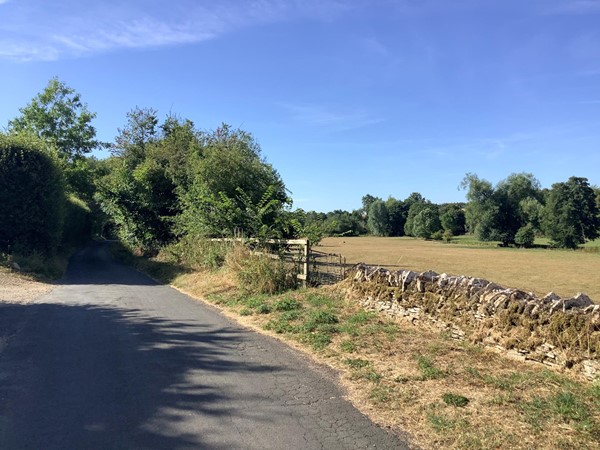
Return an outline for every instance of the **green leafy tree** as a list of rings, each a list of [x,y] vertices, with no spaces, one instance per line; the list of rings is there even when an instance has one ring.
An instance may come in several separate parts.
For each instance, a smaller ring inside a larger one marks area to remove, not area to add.
[[[462,181],[460,187],[467,190],[466,197],[468,201],[465,214],[467,230],[473,234],[480,240],[485,241],[492,240],[492,233],[494,226],[495,215],[498,209],[494,195],[494,190],[492,185],[489,181],[480,179],[476,174],[468,173]]]
[[[405,234],[409,236],[417,237],[417,235],[414,227],[415,225],[415,217],[423,210],[431,205],[430,201],[425,199],[419,194],[411,194],[411,197],[404,202],[410,204],[407,217],[404,228]]]
[[[392,236],[404,236],[404,225],[405,225],[408,212],[408,208],[405,203],[396,199],[390,196],[386,202],[386,206],[388,211],[389,223],[389,234]]]
[[[197,149],[191,143],[198,144],[193,126],[188,126],[187,122],[170,123],[168,133],[161,133],[155,110],[136,108],[127,114],[127,125],[119,131],[113,151],[113,156],[109,162],[110,169],[108,175],[100,180],[96,197],[103,211],[115,224],[118,236],[127,244],[149,254],[153,254],[162,246],[174,240],[178,235],[175,225],[176,219],[181,213],[181,204],[177,188],[185,189],[177,184],[187,179],[187,164],[178,160],[183,157],[187,162],[190,151]],[[183,128],[187,133],[187,139],[182,138],[179,132]]]
[[[107,174],[107,168],[102,161],[92,156],[78,158],[69,165],[63,166],[63,170],[65,177],[69,182],[70,190],[87,203],[89,207],[94,207],[93,202],[94,195],[96,191],[96,184],[99,179]]]
[[[155,157],[161,161],[165,168],[167,175],[178,189],[183,190],[187,189],[191,183],[193,176],[190,165],[190,161],[194,156],[202,154],[201,139],[201,133],[196,130],[193,121],[181,119],[173,115],[169,115],[161,126],[162,139],[158,142],[154,151]]]
[[[97,180],[101,174],[97,171],[98,167],[97,160],[85,156],[95,149],[108,145],[96,140],[96,131],[92,123],[97,114],[89,111],[87,105],[81,100],[81,95],[57,78],[52,78],[44,90],[35,97],[24,107],[20,109],[20,115],[8,123],[8,132],[12,135],[28,134],[36,137],[42,141],[46,147],[51,147],[55,149],[62,174],[65,181],[64,188],[68,194],[65,205],[69,230],[65,230],[65,238],[73,244],[80,243],[89,236],[91,220],[98,221],[101,215],[98,206],[93,200]],[[87,233],[83,237],[80,232]]]
[[[600,223],[599,210],[596,200],[594,191],[590,186],[586,178],[572,177],[565,182],[553,184],[548,196],[544,212],[543,226],[547,235],[557,246],[567,248],[575,248],[589,240],[594,240],[600,236]]]
[[[298,209],[287,214],[290,216],[289,221],[295,229],[295,234],[300,238],[305,238],[309,240],[312,245],[316,245],[326,236],[331,235],[331,227],[333,223],[326,222],[327,214],[323,213],[318,213],[313,211],[307,212],[301,209]]]
[[[465,230],[465,214],[461,206],[454,204],[447,204],[440,208],[440,222],[445,232],[449,232],[448,236],[455,236],[464,234]]]
[[[370,195],[371,194],[365,194],[367,195],[363,196],[361,201],[362,203],[362,211],[366,217],[367,216],[368,216],[371,204],[375,202],[375,201],[382,200],[381,198]]]
[[[146,159],[146,150],[148,146],[157,141],[159,129],[158,127],[159,121],[156,110],[149,108],[144,108],[136,107],[126,114],[127,122],[124,128],[119,128],[117,138],[116,136],[114,145],[110,148],[113,155],[123,157],[128,164],[133,166]]]
[[[500,216],[497,225],[497,232],[501,237],[501,241],[505,244],[513,243],[516,234],[518,230],[527,224],[530,217],[523,209],[524,206],[541,199],[540,182],[530,173],[519,173],[509,175],[506,179],[501,181],[496,187],[496,197],[499,201]]]
[[[532,247],[534,243],[535,239],[535,228],[530,222],[522,227],[518,230],[515,236],[515,243],[519,246],[527,248]]]
[[[422,238],[429,239],[436,233],[441,233],[442,227],[439,216],[438,206],[431,204],[419,209],[419,210],[414,217],[413,221],[412,232],[413,236]]]
[[[522,223],[523,222],[531,226],[534,232],[541,232],[542,228],[541,223],[543,216],[544,205],[542,201],[538,200],[538,198],[528,197],[519,202],[519,208],[521,212]]]
[[[420,193],[416,192],[412,192],[403,202],[407,210],[415,203],[428,203],[429,201],[423,197]]]
[[[146,254],[154,254],[163,245],[174,239],[173,220],[179,211],[177,199],[174,193],[174,187],[164,175],[164,168],[151,159],[147,160],[136,166],[134,170],[129,169],[124,160],[116,159],[111,162],[113,167],[110,175],[100,181],[97,198],[103,210],[116,226],[118,236],[126,243],[131,246],[139,249]]]
[[[80,94],[57,78],[52,78],[45,89],[39,94],[27,105],[20,109],[21,115],[8,123],[8,133],[30,133],[56,148],[59,156],[63,161],[72,162],[82,156],[103,145],[96,138],[96,131],[91,122],[97,115],[89,111],[86,104],[82,102]]]
[[[528,204],[533,200],[539,200],[542,196],[539,183],[531,174],[522,173],[511,175],[496,185],[495,189],[488,181],[479,179],[475,174],[467,174],[460,185],[467,190],[466,222],[469,229],[481,241],[497,240],[506,245],[514,243],[516,232],[522,227],[528,223],[528,214],[523,210],[523,206]]]
[[[260,148],[250,133],[223,125],[215,131],[201,135],[201,152],[193,157],[191,164],[193,179],[188,189],[182,193],[183,212],[180,222],[184,231],[192,234],[206,236],[231,236],[238,231],[250,234],[256,231],[258,217],[261,229],[274,236],[287,234],[289,226],[282,219],[282,212],[291,205],[284,184],[276,170],[261,157]],[[252,208],[260,208],[269,205],[259,216]]]
[[[362,210],[355,210],[351,212],[340,210],[335,210],[326,214],[326,223],[330,235],[345,236],[356,236],[366,234],[368,231],[366,220]]]
[[[370,204],[368,214],[368,226],[371,233],[376,236],[389,236],[390,232],[389,216],[387,207],[385,202],[381,200],[376,200]]]

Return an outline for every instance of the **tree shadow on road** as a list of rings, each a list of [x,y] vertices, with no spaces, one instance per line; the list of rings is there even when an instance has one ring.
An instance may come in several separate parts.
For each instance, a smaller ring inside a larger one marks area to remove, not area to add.
[[[224,428],[215,436],[215,425],[235,420],[269,421],[265,416],[243,405],[260,403],[266,393],[256,390],[223,389],[232,373],[255,380],[263,374],[286,370],[281,367],[243,360],[247,342],[243,337],[245,331],[232,326],[217,328],[190,321],[174,321],[148,316],[138,310],[88,305],[34,304],[25,305],[2,303],[0,310],[0,448],[89,449],[143,448],[147,449],[230,448],[238,446],[229,440],[233,430]]]
[[[131,265],[113,258],[110,250],[111,242],[95,241],[78,251],[71,258],[65,276],[55,283],[61,285],[101,284],[112,285],[132,285],[149,286],[158,284],[158,282],[137,270]],[[152,261],[151,271],[159,278],[166,282],[170,281],[178,275],[188,270],[182,266]],[[133,259],[127,262],[133,263]]]

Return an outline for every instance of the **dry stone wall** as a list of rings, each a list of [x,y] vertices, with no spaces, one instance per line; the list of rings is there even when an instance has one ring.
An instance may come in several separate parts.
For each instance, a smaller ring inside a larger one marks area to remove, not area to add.
[[[420,273],[408,270],[392,271],[359,263],[350,274],[352,290],[357,293],[364,307],[416,323],[420,322],[448,330],[455,339],[462,339],[492,347],[519,359],[535,361],[558,368],[562,367],[580,371],[591,379],[600,378],[600,305],[595,305],[587,295],[579,293],[573,297],[561,298],[552,292],[541,298],[532,293],[517,289],[506,288],[484,279],[435,273],[430,271]]]

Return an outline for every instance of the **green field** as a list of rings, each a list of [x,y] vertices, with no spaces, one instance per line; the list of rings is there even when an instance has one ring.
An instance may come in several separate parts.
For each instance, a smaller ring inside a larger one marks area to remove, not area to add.
[[[584,249],[575,251],[543,248],[523,249],[497,247],[495,243],[481,243],[468,236],[462,236],[449,243],[409,238],[355,237],[325,238],[317,249],[325,252],[341,254],[346,257],[348,264],[362,262],[374,265],[379,265],[392,269],[408,269],[418,271],[432,270],[436,272],[485,278],[506,287],[518,288],[533,292],[538,295],[544,295],[552,291],[563,297],[572,296],[579,292],[584,292],[597,302],[600,302],[600,246],[600,240],[587,244]],[[548,243],[541,240],[535,243],[542,246]]]

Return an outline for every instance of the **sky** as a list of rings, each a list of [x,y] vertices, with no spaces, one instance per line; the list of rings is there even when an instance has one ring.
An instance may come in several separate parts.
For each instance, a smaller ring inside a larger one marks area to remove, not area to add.
[[[157,109],[162,120],[170,113],[192,120],[199,130],[212,130],[224,122],[251,132],[261,145],[263,157],[279,171],[294,201],[294,208],[323,211],[359,209],[364,194],[401,199],[416,191],[435,203],[465,201],[465,191],[457,188],[467,172],[496,183],[517,172],[532,172],[545,188],[574,176],[586,177],[592,185],[600,185],[600,0],[169,0],[107,0],[92,2],[77,0],[0,0],[0,127],[4,127],[55,76],[81,94],[89,109],[98,114],[93,123],[101,140],[111,142],[126,122],[126,113],[137,106]]]

